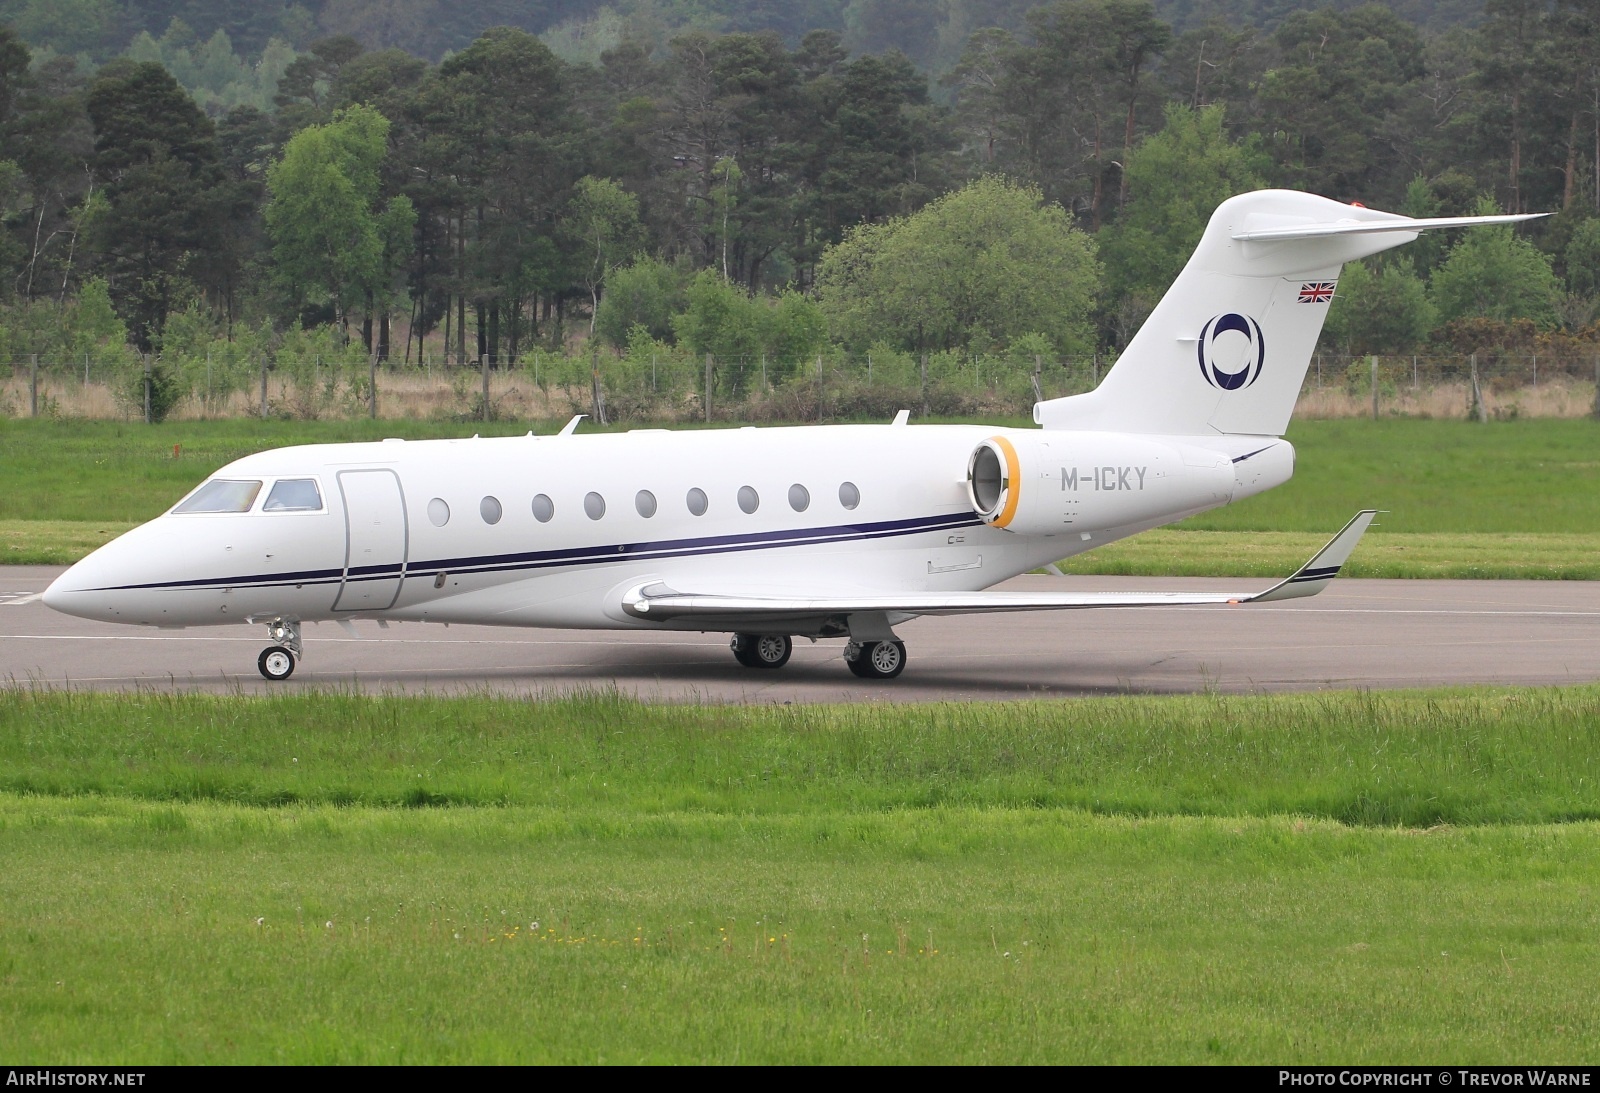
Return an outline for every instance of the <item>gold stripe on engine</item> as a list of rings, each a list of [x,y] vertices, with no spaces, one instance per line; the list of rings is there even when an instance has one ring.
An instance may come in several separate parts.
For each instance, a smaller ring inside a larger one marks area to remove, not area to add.
[[[991,524],[996,527],[1005,528],[1015,516],[1019,502],[1020,486],[1020,466],[1017,453],[1010,441],[1003,437],[997,436],[990,439],[1006,458],[1006,479],[1003,485],[1005,492],[1005,501],[1001,511]]]

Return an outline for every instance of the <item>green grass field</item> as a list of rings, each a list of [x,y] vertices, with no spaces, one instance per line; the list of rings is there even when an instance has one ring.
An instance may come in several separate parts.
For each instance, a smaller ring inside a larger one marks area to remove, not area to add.
[[[1108,699],[1055,704],[867,707],[655,707],[604,694],[538,701],[480,697],[101,695],[0,690],[0,1034],[12,1063],[611,1061],[808,1062],[1593,1062],[1596,1056],[1600,857],[1600,688],[1402,694]]]
[[[1166,530],[1091,552],[1071,564],[1073,572],[1248,576],[1276,575],[1290,571],[1358,509],[1373,506],[1389,510],[1352,560],[1352,575],[1411,577],[1513,577],[1597,579],[1600,565],[1590,546],[1600,534],[1600,424],[1585,420],[1516,420],[1485,425],[1456,421],[1402,419],[1297,421],[1289,434],[1299,453],[1297,476],[1286,486]],[[276,446],[401,435],[418,438],[468,434],[478,427],[419,421],[262,422],[246,420],[177,423],[152,427],[101,421],[7,421],[0,421],[0,559],[13,564],[67,564],[133,524],[158,514],[215,468],[240,455]],[[501,423],[484,431],[515,434],[527,426]]]

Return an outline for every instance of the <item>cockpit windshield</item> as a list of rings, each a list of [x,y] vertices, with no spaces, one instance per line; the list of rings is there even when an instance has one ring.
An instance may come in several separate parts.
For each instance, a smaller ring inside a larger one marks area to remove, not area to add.
[[[202,485],[198,490],[173,510],[174,514],[209,513],[242,513],[250,510],[263,484],[261,480],[236,480],[214,479]]]
[[[281,479],[276,482],[263,506],[263,512],[295,512],[318,511],[322,509],[322,499],[315,479]]]

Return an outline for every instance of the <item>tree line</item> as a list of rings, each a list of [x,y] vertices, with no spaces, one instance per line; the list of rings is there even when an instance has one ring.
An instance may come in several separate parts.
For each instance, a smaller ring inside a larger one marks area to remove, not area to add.
[[[1495,341],[1593,340],[1600,264],[1600,0],[1488,0],[1476,25],[1425,34],[1384,6],[1292,11],[1268,30],[1219,17],[1178,31],[1146,0],[1057,0],[971,33],[937,82],[898,50],[850,53],[840,32],[684,32],[658,44],[626,37],[587,64],[564,60],[534,33],[493,26],[436,63],[339,34],[261,56],[251,83],[177,31],[91,69],[65,53],[32,50],[11,26],[0,27],[0,358],[34,350],[67,325],[42,317],[78,305],[86,288],[108,303],[128,344],[160,353],[176,314],[224,338],[327,326],[381,359],[416,360],[424,340],[456,361],[505,361],[592,334],[592,345],[638,352],[640,339],[720,356],[770,360],[778,376],[828,343],[851,351],[1115,353],[1185,261],[1212,208],[1229,194],[1264,185],[1298,188],[1420,216],[1503,210],[1556,212],[1534,231],[1431,240],[1347,271],[1324,341],[1334,351],[1398,353]],[[197,73],[208,64],[249,94],[192,93],[174,70],[178,46]]]

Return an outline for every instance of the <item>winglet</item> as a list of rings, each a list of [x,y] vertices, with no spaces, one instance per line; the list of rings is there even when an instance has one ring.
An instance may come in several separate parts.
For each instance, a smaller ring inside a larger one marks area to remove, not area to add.
[[[583,414],[577,414],[556,434],[559,436],[569,436],[573,434],[580,423],[587,415]]]
[[[1335,578],[1378,513],[1378,510],[1361,510],[1323,548],[1295,573],[1271,588],[1259,594],[1241,599],[1240,603],[1257,603],[1311,596],[1320,592]]]

